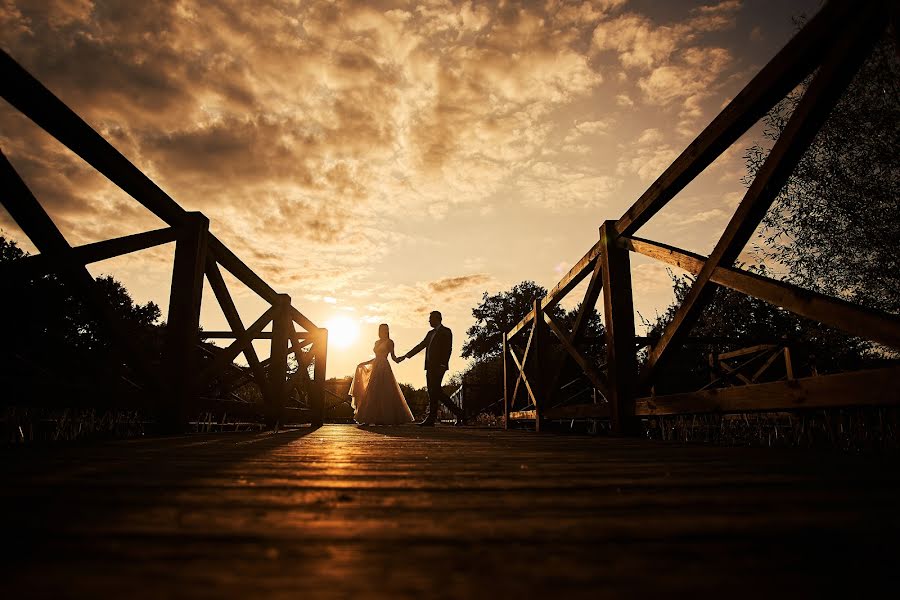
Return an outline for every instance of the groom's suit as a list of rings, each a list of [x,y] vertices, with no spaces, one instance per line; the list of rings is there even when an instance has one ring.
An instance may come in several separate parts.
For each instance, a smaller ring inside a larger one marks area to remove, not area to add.
[[[425,361],[426,381],[429,398],[429,412],[426,420],[434,420],[437,416],[438,402],[442,403],[458,417],[462,417],[461,411],[442,390],[442,379],[449,367],[449,360],[452,349],[452,330],[442,325],[438,325],[426,334],[424,339],[407,353],[406,357],[413,357],[425,348]]]

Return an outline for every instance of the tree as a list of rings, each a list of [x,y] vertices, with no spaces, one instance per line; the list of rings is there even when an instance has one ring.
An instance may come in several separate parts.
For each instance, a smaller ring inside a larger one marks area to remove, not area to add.
[[[423,387],[417,388],[405,383],[400,383],[399,385],[410,408],[414,415],[419,416],[425,415],[428,411],[429,403],[427,388]]]
[[[523,319],[533,307],[534,300],[543,298],[548,294],[546,289],[532,281],[527,280],[515,285],[510,290],[492,295],[484,293],[480,304],[471,311],[477,322],[466,331],[467,339],[463,346],[462,357],[480,360],[499,357],[502,345],[502,335]],[[605,347],[603,326],[600,316],[594,308],[588,318],[586,329],[586,350],[588,354],[599,356]],[[568,312],[558,305],[553,306],[550,313],[567,327],[572,328],[581,306],[581,303]]]
[[[870,343],[799,316],[781,308],[725,287],[717,287],[713,297],[691,330],[692,336],[704,340],[720,340],[689,344],[679,349],[655,386],[656,394],[698,389],[709,382],[708,359],[710,352],[722,352],[762,344],[785,344],[790,347],[793,360],[799,371],[808,370],[810,363],[814,363],[817,371],[821,374],[881,365],[883,359],[870,353]],[[692,275],[675,276],[670,269],[675,295],[675,301],[654,322],[641,318],[651,342],[655,343],[671,321],[693,285],[695,279]],[[749,267],[749,271],[768,276],[765,267]]]
[[[758,252],[762,259],[772,261],[787,268],[786,279],[803,287],[847,299],[865,306],[897,314],[900,310],[900,180],[900,67],[892,36],[888,33],[876,46],[824,124],[764,219]],[[764,118],[764,138],[777,140],[809,84],[809,80],[776,105]],[[748,173],[744,183],[749,184],[767,157],[769,151],[756,143],[745,155]]]
[[[484,291],[481,303],[471,311],[477,322],[466,331],[467,339],[462,348],[462,357],[479,359],[499,357],[501,350],[503,333],[508,331],[532,310],[534,300],[544,298],[547,293],[546,289],[532,281],[527,280],[515,285],[510,290],[491,295]],[[553,308],[553,316],[562,317],[563,311],[559,306]]]
[[[0,362],[6,369],[19,369],[24,363],[41,369],[49,369],[68,378],[76,378],[108,369],[110,361],[121,362],[112,352],[112,341],[107,327],[98,321],[95,313],[66,281],[53,273],[22,283],[0,300],[0,313],[5,316],[9,342],[0,353]],[[135,303],[125,287],[110,275],[95,279],[100,293],[118,317],[127,335],[137,340],[136,346],[143,349],[151,359],[158,358],[161,347],[160,308],[152,301],[142,305]],[[13,241],[0,235],[0,264],[25,258],[27,254]]]
[[[523,281],[509,290],[492,295],[484,292],[481,303],[471,311],[477,322],[467,330],[467,339],[463,347],[462,357],[473,359],[467,368],[454,378],[457,385],[463,382],[501,388],[503,368],[501,356],[503,332],[507,332],[531,310],[535,299],[544,298],[547,293],[546,289],[532,281]],[[588,316],[584,337],[578,347],[586,357],[598,364],[605,354],[605,343],[604,330],[600,316],[593,308]],[[551,335],[548,349],[549,365],[560,364],[563,360],[570,370],[574,366],[561,344]],[[581,306],[567,311],[557,304],[549,312],[571,332]]]

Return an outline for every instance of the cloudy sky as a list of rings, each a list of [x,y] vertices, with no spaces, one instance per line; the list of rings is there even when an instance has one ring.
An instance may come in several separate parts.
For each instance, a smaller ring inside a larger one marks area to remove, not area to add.
[[[793,17],[816,12],[820,0],[666,0],[602,0],[594,2],[324,2],[236,0],[220,2],[101,0],[0,0],[0,45],[187,209],[208,214],[213,232],[277,289],[292,295],[295,305],[320,326],[343,316],[361,331],[357,342],[330,351],[329,376],[351,375],[354,364],[370,357],[378,323],[388,322],[401,352],[425,335],[429,310],[440,309],[455,334],[456,356],[481,293],[501,291],[526,278],[549,287],[595,242],[601,221],[617,218],[794,33]],[[0,145],[73,245],[163,226],[152,215],[4,103],[0,107]],[[641,235],[707,254],[743,193],[744,151],[760,134],[754,129],[640,231]],[[91,266],[93,274],[110,273],[123,281],[139,301],[154,300],[166,311],[172,249],[168,246]],[[633,257],[636,309],[649,317],[672,300],[665,266]],[[258,317],[264,304],[235,283],[231,288],[246,324]],[[202,321],[205,329],[227,329],[208,287]],[[424,386],[420,357],[397,367],[399,380]],[[32,245],[0,208],[0,229],[30,250]],[[458,356],[450,370],[465,366]]]

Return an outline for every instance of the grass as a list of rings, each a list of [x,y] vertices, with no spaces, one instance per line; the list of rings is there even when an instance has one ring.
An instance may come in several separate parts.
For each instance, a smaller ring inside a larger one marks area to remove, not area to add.
[[[862,408],[800,411],[790,412],[723,415],[695,415],[652,418],[644,421],[647,438],[666,441],[695,442],[718,445],[737,446],[792,447],[834,449],[845,451],[894,450],[900,449],[898,430],[900,426],[900,408]]]

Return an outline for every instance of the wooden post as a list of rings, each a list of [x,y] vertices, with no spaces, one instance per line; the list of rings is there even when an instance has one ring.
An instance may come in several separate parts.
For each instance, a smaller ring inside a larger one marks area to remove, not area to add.
[[[502,338],[502,366],[503,388],[503,399],[504,429],[509,429],[510,396],[509,383],[509,355],[508,334],[504,331]]]
[[[170,433],[181,433],[187,423],[189,406],[198,392],[196,377],[197,371],[197,341],[206,257],[209,221],[201,212],[191,212],[185,214],[185,222],[179,227],[175,250],[164,351],[165,384],[163,388],[165,396],[161,403],[161,424],[164,431]]]
[[[544,342],[546,323],[545,325],[540,299],[535,299],[534,304],[534,328],[531,355],[527,358],[533,366],[532,375],[535,409],[535,431],[540,432],[543,413],[543,405],[547,396],[544,383],[545,379],[543,371],[545,367]]]
[[[273,327],[270,358],[267,374],[269,389],[265,402],[266,424],[268,428],[276,429],[281,421],[283,410],[287,402],[288,393],[285,384],[288,373],[288,345],[292,328],[292,316],[290,311],[291,299],[288,294],[278,294],[276,301],[273,305]]]
[[[786,375],[787,380],[791,380],[794,379],[793,367],[791,357],[790,348],[786,345],[783,350],[785,363]]]
[[[604,308],[605,332],[607,351],[608,383],[611,427],[614,434],[628,434],[637,432],[637,423],[634,416],[634,392],[636,372],[636,351],[634,329],[634,315],[629,251],[616,245],[616,221],[606,220],[600,228]]]
[[[314,427],[322,424],[324,419],[324,399],[325,393],[324,389],[326,377],[328,334],[328,329],[321,328],[317,332],[317,336],[312,348],[314,355],[314,379],[311,397],[312,409],[312,423]]]

